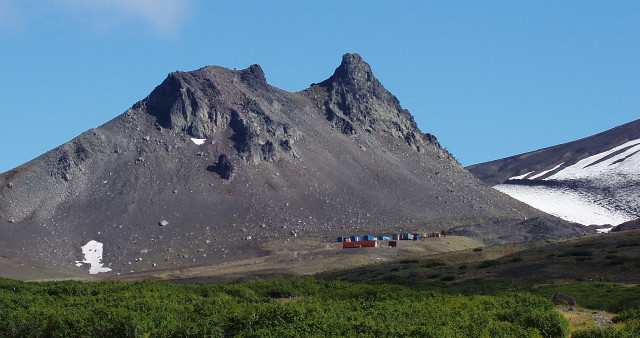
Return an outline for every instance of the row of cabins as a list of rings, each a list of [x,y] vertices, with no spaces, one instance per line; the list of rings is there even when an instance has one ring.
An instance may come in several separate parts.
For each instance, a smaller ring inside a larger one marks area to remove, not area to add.
[[[349,248],[372,247],[377,247],[378,243],[375,237],[370,235],[365,235],[361,237],[359,236],[343,237],[341,236],[337,238],[337,242],[343,243],[343,248]],[[379,236],[378,240],[390,240],[389,236]]]
[[[382,235],[377,238],[375,236],[367,235],[361,236],[342,237],[344,236],[337,237],[337,242],[343,243],[343,248],[375,247],[379,246],[377,240],[384,241],[389,241],[389,247],[396,247],[398,240],[413,240],[417,241],[421,240],[425,237],[439,237],[446,236],[446,231],[441,229],[441,232],[434,232],[422,235],[416,233],[394,234],[391,237]]]
[[[417,233],[393,234],[391,237],[387,236],[378,236],[377,240],[387,241],[390,240],[420,240],[425,237],[442,237],[446,236],[446,231],[441,229],[441,232],[434,232],[421,235]],[[375,241],[376,237],[369,235],[363,235],[365,236],[360,236],[342,237],[344,236],[337,237],[337,242],[341,242],[370,241]]]

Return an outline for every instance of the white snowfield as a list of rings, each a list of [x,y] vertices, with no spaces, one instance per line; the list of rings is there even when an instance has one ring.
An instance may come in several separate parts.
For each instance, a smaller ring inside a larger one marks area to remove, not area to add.
[[[102,272],[108,272],[112,270],[107,267],[103,267],[102,259],[103,251],[103,243],[92,240],[82,247],[82,251],[84,256],[84,260],[75,262],[77,267],[80,267],[84,264],[90,264],[89,274],[96,274]]]
[[[625,213],[619,212],[608,207],[599,205],[591,199],[591,197],[569,189],[559,189],[542,186],[529,186],[510,184],[501,184],[494,187],[498,190],[509,195],[514,198],[528,204],[533,207],[568,221],[579,223],[585,225],[603,225],[607,224],[616,225],[634,219]]]
[[[536,208],[566,220],[587,225],[603,225],[608,224],[615,225],[639,218],[640,202],[640,147],[640,139],[636,139],[604,152],[586,158],[572,165],[563,168],[564,163],[560,163],[552,168],[537,173],[531,172],[508,179],[514,184],[498,184],[494,188]],[[557,184],[518,184],[517,180],[544,181]],[[540,178],[553,172],[551,176],[541,179]]]
[[[626,143],[610,150],[584,159],[571,166],[563,169],[559,172],[549,177],[548,179],[562,180],[563,179],[587,179],[600,181],[605,184],[614,184],[623,183],[630,180],[638,180],[640,177],[640,156],[636,156],[640,149],[640,138]],[[612,155],[617,152],[621,152],[614,155]]]
[[[205,143],[206,139],[192,138],[191,137],[191,141],[197,145],[201,145]]]

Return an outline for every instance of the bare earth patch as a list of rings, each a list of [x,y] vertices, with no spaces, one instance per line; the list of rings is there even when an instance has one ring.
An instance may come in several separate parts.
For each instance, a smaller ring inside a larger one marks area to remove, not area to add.
[[[556,308],[570,323],[570,331],[573,332],[579,330],[607,327],[613,325],[612,318],[616,315],[608,312],[584,308],[577,306],[557,305]]]

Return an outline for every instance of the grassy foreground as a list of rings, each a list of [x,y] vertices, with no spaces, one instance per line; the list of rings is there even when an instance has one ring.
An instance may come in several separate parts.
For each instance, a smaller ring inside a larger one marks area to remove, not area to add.
[[[146,281],[132,283],[111,281],[88,283],[72,281],[39,283],[0,279],[0,336],[17,337],[144,336],[160,337],[171,336],[407,336],[434,337],[568,337],[568,323],[555,309],[549,298],[525,292],[507,292],[490,295],[454,294],[387,284],[368,284],[306,278],[306,279],[258,281],[229,285],[222,284],[188,285]],[[628,323],[623,329],[612,328],[609,335],[601,335],[604,331],[584,332],[580,337],[629,337],[640,334],[640,307],[631,304],[621,311],[622,319]]]
[[[231,285],[182,285],[148,281],[131,283],[110,281],[91,283],[69,281],[59,282],[27,283],[4,279],[0,283],[0,335],[9,337],[78,336],[343,336],[369,336],[474,337],[526,336],[559,337],[567,335],[568,323],[555,310],[552,304],[544,298],[524,293],[516,293],[497,296],[460,296],[413,290],[401,286],[356,284],[347,282],[309,279],[260,281]]]

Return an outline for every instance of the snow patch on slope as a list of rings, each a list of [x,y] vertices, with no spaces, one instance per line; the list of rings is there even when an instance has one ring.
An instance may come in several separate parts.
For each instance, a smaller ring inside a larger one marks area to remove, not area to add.
[[[191,138],[191,140],[194,144],[199,145],[201,145],[205,143],[206,139],[195,138]]]
[[[93,240],[91,240],[85,245],[81,247],[83,252],[84,260],[75,262],[76,266],[80,267],[84,264],[90,264],[89,274],[96,274],[102,272],[108,272],[112,270],[107,267],[103,267],[102,259],[103,251],[103,243]]]
[[[546,179],[557,180],[593,179],[609,183],[617,183],[631,179],[640,180],[640,156],[636,153],[640,151],[640,139],[636,139],[614,148],[608,151],[591,156],[580,161],[566,168]],[[615,152],[621,152],[612,156]]]
[[[608,227],[606,228],[597,229],[595,230],[599,233],[608,233],[614,228],[612,227]]]
[[[510,184],[502,184],[494,186],[494,188],[538,209],[568,221],[588,225],[603,225],[607,224],[616,225],[630,220],[635,219],[627,214],[595,203],[589,196],[570,189],[561,189],[542,186],[530,186]]]
[[[538,173],[532,172],[510,178],[508,182],[493,187],[536,208],[569,221],[589,225],[593,224],[600,225],[609,224],[614,225],[640,218],[640,139],[636,139],[601,153],[588,157],[558,171],[565,163],[561,163],[551,168]],[[556,173],[546,178],[541,178],[556,171]]]

